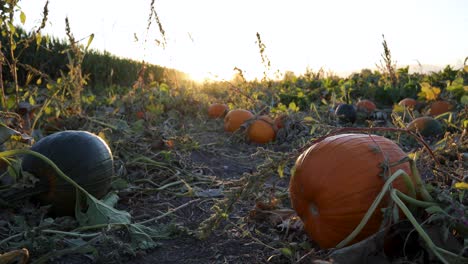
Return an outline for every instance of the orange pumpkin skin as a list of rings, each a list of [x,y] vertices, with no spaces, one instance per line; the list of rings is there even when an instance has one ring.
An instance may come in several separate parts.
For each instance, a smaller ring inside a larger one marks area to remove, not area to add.
[[[226,115],[224,119],[224,130],[229,132],[233,132],[240,128],[243,123],[248,120],[254,118],[254,116],[250,111],[242,109],[236,109],[229,111]]]
[[[358,111],[363,111],[369,113],[373,112],[376,108],[376,106],[372,101],[365,99],[364,100],[360,100],[356,105]]]
[[[384,181],[381,176],[383,170],[381,166],[385,156],[390,164],[407,156],[393,141],[380,136],[361,134],[343,134],[329,137],[315,144],[300,155],[295,164],[295,171],[290,181],[290,196],[292,205],[304,224],[305,229],[309,236],[323,248],[330,248],[334,247],[351,233],[360,222],[382,188]],[[383,200],[361,232],[351,243],[359,242],[378,231],[383,219],[381,208],[387,204],[389,197],[383,198]],[[403,163],[390,169],[388,176],[401,168],[410,175],[410,168],[408,163]],[[407,190],[402,179],[400,178],[393,182],[393,186],[406,194]]]
[[[416,107],[417,101],[415,99],[411,98],[404,98],[406,99],[402,99],[398,104],[398,105],[403,106],[410,109],[414,109]]]
[[[143,111],[140,111],[136,112],[136,115],[137,119],[144,119],[145,117],[145,112]]]
[[[250,125],[247,130],[247,136],[249,140],[250,141],[255,143],[264,144],[270,142],[274,140],[276,135],[274,121],[268,116],[265,115],[261,116]]]
[[[214,119],[216,118],[220,118],[224,117],[229,110],[229,107],[225,104],[213,104],[209,106],[208,111],[208,115],[209,117]]]
[[[429,114],[433,116],[437,116],[444,113],[451,111],[454,107],[452,104],[446,101],[436,101],[432,103],[430,107],[430,111]]]

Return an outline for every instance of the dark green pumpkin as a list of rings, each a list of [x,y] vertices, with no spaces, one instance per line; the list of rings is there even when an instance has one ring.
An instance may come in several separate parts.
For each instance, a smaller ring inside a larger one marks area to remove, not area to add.
[[[410,130],[414,131],[418,131],[422,136],[427,137],[435,137],[439,136],[444,133],[443,128],[440,122],[437,120],[431,117],[427,116],[422,116],[424,117],[418,117],[408,124],[407,128]]]
[[[84,131],[62,131],[43,138],[31,147],[32,150],[40,153],[52,160],[64,173],[76,182],[91,194],[97,198],[101,198],[109,191],[112,175],[113,177],[113,159],[111,151],[107,144],[99,137],[91,133]],[[37,196],[40,202],[44,204],[51,204],[53,213],[57,215],[73,215],[74,212],[76,196],[74,187],[60,177],[53,168],[38,158],[30,155],[25,155],[22,161],[22,169],[33,174],[40,180],[37,186],[42,187],[43,192]]]
[[[339,121],[347,123],[353,123],[356,121],[357,115],[356,110],[354,106],[350,104],[341,104],[336,108],[335,113],[335,115],[338,119]]]

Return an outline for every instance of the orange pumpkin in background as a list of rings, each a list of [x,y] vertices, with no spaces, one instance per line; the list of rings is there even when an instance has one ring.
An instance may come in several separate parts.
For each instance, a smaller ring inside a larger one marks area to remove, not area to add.
[[[406,99],[402,99],[398,104],[398,105],[403,106],[410,109],[414,109],[416,106],[417,105],[417,101],[415,99],[411,98],[404,98]]]
[[[358,111],[362,111],[364,112],[371,113],[376,110],[376,106],[371,100],[365,99],[363,100],[361,100],[356,103],[356,107]]]
[[[304,224],[305,230],[311,238],[322,248],[332,248],[347,237],[358,225],[382,188],[384,184],[382,165],[386,159],[389,165],[407,156],[394,142],[382,136],[363,134],[340,134],[342,135],[331,136],[313,145],[300,155],[295,164],[295,171],[291,177],[289,190],[292,205]],[[370,236],[379,230],[383,219],[381,208],[387,206],[388,199],[384,198],[362,230],[351,243],[356,243]],[[403,163],[388,169],[386,178],[400,168],[410,175],[410,168],[409,163]],[[403,192],[408,192],[402,178],[398,178],[392,185]]]
[[[224,117],[229,110],[229,108],[226,104],[222,104],[216,103],[215,104],[211,104],[208,109],[208,115],[209,117],[214,119],[216,118],[220,118]]]
[[[433,101],[435,102],[431,103],[429,113],[432,116],[437,116],[444,113],[451,111],[454,107],[450,102],[444,101]]]
[[[249,140],[250,141],[255,143],[264,144],[270,142],[274,140],[276,135],[274,120],[270,118],[270,117],[266,115],[263,115],[257,118],[248,128],[247,131],[247,136]]]
[[[242,109],[236,109],[229,111],[226,115],[224,119],[224,130],[229,132],[233,132],[240,128],[243,123],[250,119],[254,118],[254,115],[250,111]]]
[[[136,115],[137,119],[144,119],[145,117],[145,112],[143,111],[140,111],[136,112]]]

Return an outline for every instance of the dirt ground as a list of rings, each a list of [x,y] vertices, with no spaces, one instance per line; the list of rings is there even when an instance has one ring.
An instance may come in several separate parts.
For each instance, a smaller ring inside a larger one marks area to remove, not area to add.
[[[256,203],[252,200],[246,200],[236,204],[229,217],[229,223],[224,222],[205,239],[199,239],[191,232],[183,232],[174,238],[157,241],[161,244],[157,249],[149,251],[129,260],[129,263],[289,263],[289,260],[268,246],[271,241],[270,233],[262,243],[262,237],[255,234],[257,228],[260,235],[274,226],[262,227],[263,223],[251,218],[250,213],[255,209]],[[201,147],[188,153],[187,157],[192,166],[208,176],[214,176],[215,182],[204,190],[209,197],[196,199],[201,199],[174,213],[170,219],[178,225],[195,231],[200,224],[213,213],[210,209],[216,200],[222,199],[223,195],[219,189],[233,181],[240,179],[245,173],[250,174],[255,172],[260,164],[265,161],[261,158],[253,156],[259,146],[236,141],[232,136],[224,132],[219,122],[210,133],[194,133],[193,140],[199,143]],[[135,208],[143,208],[149,218],[158,212],[158,204],[171,203],[173,208],[189,202],[195,198],[181,197],[176,199],[151,196],[136,200],[130,207]],[[279,185],[286,186],[289,179],[282,179]],[[135,212],[136,217],[141,213]],[[272,145],[265,147],[272,149]],[[282,235],[279,230],[277,236]],[[228,151],[224,151],[227,147]]]
[[[232,135],[223,131],[222,120],[209,120],[202,124],[185,123],[181,124],[170,124],[169,134],[165,134],[158,130],[158,135],[149,135],[146,128],[142,138],[136,138],[124,143],[115,143],[113,153],[116,158],[116,174],[128,182],[127,188],[120,189],[117,209],[129,212],[134,222],[157,218],[152,224],[170,230],[156,240],[157,246],[142,250],[130,250],[128,234],[121,231],[104,232],[98,242],[92,244],[98,254],[75,252],[58,254],[47,260],[47,263],[265,263],[290,263],[291,259],[277,251],[290,242],[296,245],[308,241],[305,236],[296,236],[295,230],[286,230],[288,227],[278,227],[284,219],[288,219],[292,212],[287,203],[287,197],[283,195],[281,202],[263,211],[257,206],[262,204],[258,199],[275,190],[286,195],[289,178],[279,179],[277,174],[270,174],[260,189],[235,202],[226,219],[221,220],[218,226],[208,228],[207,237],[199,239],[199,226],[214,214],[212,206],[226,198],[225,189],[242,187],[241,179],[255,174],[268,157],[268,152],[280,147],[277,143],[263,146],[246,143],[240,135]],[[134,156],[144,144],[150,142],[151,150],[142,149],[141,154],[151,158],[148,153],[157,154],[155,160],[160,161],[165,167],[155,169],[148,163],[129,162],[129,152]],[[78,124],[67,126],[74,129],[92,130],[96,128],[81,120]],[[276,210],[286,210],[286,214],[269,222],[269,211]],[[42,249],[37,251],[31,250],[31,259],[33,263],[48,251]],[[163,142],[153,142],[162,138],[172,138],[174,146],[169,147]],[[9,211],[5,223],[14,218],[13,214],[23,214],[19,211]],[[71,221],[70,226],[77,226],[76,221],[58,217],[55,222]],[[38,204],[27,202],[30,213],[38,209]],[[168,159],[161,159],[159,153],[177,153]],[[307,252],[303,250],[295,252],[296,257]],[[154,190],[166,184],[170,186],[161,190]],[[31,219],[35,213],[31,213],[25,217]]]
[[[127,182],[126,186],[117,188],[119,197],[117,209],[129,212],[133,222],[145,222],[161,231],[157,239],[153,239],[156,244],[144,249],[131,247],[132,239],[126,231],[121,229],[103,230],[99,236],[90,240],[91,248],[66,252],[66,245],[72,244],[75,240],[66,237],[54,240],[52,246],[40,245],[41,240],[31,242],[36,249],[31,251],[31,263],[45,263],[36,261],[46,254],[51,254],[46,263],[243,263],[328,263],[328,251],[319,249],[317,245],[306,236],[300,222],[291,208],[287,191],[290,174],[294,159],[289,158],[285,164],[277,164],[283,154],[290,154],[308,139],[286,142],[278,141],[272,144],[260,145],[246,143],[241,136],[224,132],[221,120],[207,120],[202,122],[187,121],[179,123],[165,123],[159,128],[147,127],[137,136],[110,135],[116,166],[116,175]],[[350,256],[348,251],[341,254],[345,259],[349,256],[357,257],[351,263],[395,263],[383,255],[383,246],[370,239],[364,246],[353,248]],[[40,215],[44,218],[44,212],[39,213],[37,204],[29,203],[19,211],[5,211],[0,214],[0,232],[2,240],[8,231],[8,221],[13,221],[17,215],[26,212],[30,221]],[[429,263],[426,252],[418,246],[420,241],[416,238],[411,241],[415,254],[411,255],[412,263]],[[68,230],[79,227],[73,218],[54,218],[54,224]],[[224,214],[215,211],[228,203],[222,202],[233,198],[233,194],[239,196]],[[74,128],[99,131],[87,121]],[[283,178],[278,174],[277,167],[283,166]],[[408,255],[408,252],[397,252],[394,256]],[[209,219],[218,219],[220,222],[210,222]],[[315,133],[326,134],[326,129]]]

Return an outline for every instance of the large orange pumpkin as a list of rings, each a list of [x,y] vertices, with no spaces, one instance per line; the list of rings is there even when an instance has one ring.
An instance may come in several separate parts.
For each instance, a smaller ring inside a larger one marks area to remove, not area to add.
[[[416,118],[408,124],[407,128],[410,130],[414,131],[418,131],[422,136],[427,137],[435,137],[440,135],[443,133],[443,129],[441,123],[435,119],[431,117],[427,116],[422,116],[424,117],[420,117]]]
[[[264,144],[270,142],[274,140],[276,135],[274,120],[272,120],[269,116],[265,115],[261,116],[257,119],[251,124],[250,125],[247,130],[247,136],[249,140],[250,141],[256,143]]]
[[[410,109],[414,109],[416,107],[417,101],[415,99],[411,98],[404,98],[406,99],[402,99],[398,104],[398,105],[403,106]]]
[[[254,116],[250,111],[242,109],[235,109],[230,111],[226,114],[226,115],[224,119],[224,127],[225,131],[232,132],[233,132],[240,128],[243,123],[250,119],[254,118]]]
[[[407,156],[395,143],[388,139],[380,136],[363,134],[342,134],[329,137],[315,144],[300,155],[295,164],[295,171],[290,181],[290,196],[293,207],[304,224],[305,230],[313,240],[317,242],[321,248],[332,248],[347,237],[358,225],[382,188],[384,183],[382,166],[387,159],[387,164],[392,164]],[[381,203],[363,229],[351,243],[355,243],[364,239],[378,231],[383,219],[381,208],[388,204],[388,195]],[[391,174],[401,168],[409,174],[410,168],[408,162],[392,167],[385,174]],[[393,182],[393,187],[407,192],[404,181],[400,178]]]
[[[437,116],[444,113],[451,111],[454,107],[450,102],[444,101],[435,101],[430,105],[430,109],[429,114],[433,116]]]
[[[376,108],[376,106],[371,100],[365,99],[357,102],[356,107],[358,111],[363,111],[368,113],[372,113]]]
[[[222,104],[216,103],[215,104],[211,104],[208,109],[208,116],[211,118],[220,118],[224,117],[229,110],[229,108],[226,104]]]

